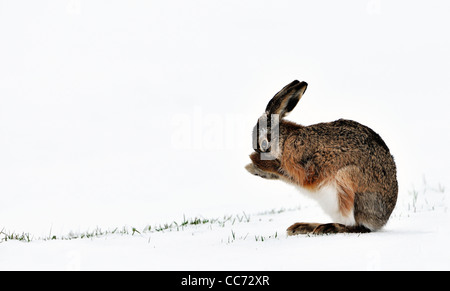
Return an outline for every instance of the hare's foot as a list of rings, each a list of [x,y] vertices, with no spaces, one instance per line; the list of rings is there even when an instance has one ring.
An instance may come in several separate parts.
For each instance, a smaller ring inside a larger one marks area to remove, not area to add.
[[[275,174],[268,172],[262,170],[258,168],[252,163],[251,163],[244,167],[249,172],[254,175],[259,176],[266,179],[277,179],[280,177]]]
[[[365,233],[372,232],[367,228],[361,225],[355,226],[347,226],[342,224],[336,223],[329,223],[327,224],[323,224],[319,225],[314,229],[312,233],[315,234],[322,234],[343,233]]]
[[[315,228],[316,228],[322,224],[316,223],[296,223],[292,225],[287,229],[287,234],[289,235],[308,234],[313,232]]]
[[[310,234],[314,234],[318,235],[322,234],[343,233],[367,233],[372,231],[364,226],[347,226],[342,224],[336,223],[321,224],[317,223],[296,223],[292,225],[287,229],[287,235]]]

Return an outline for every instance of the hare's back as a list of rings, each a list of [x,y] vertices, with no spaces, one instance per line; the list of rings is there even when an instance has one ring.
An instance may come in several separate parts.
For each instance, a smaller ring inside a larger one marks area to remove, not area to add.
[[[374,131],[370,128],[355,121],[343,119],[340,119],[333,122],[321,123],[313,125],[307,127],[309,136],[314,140],[318,142],[325,147],[336,147],[345,150],[353,150],[357,149],[362,150],[366,149],[380,151],[389,154],[389,149],[381,137]]]

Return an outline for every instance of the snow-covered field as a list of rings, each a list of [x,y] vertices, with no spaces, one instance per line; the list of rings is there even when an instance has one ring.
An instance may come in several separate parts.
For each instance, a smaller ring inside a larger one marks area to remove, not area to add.
[[[0,1],[0,270],[89,269],[197,270],[450,269],[450,230],[449,207],[450,89],[450,39],[448,35],[450,4],[446,1],[289,1],[106,1]],[[288,185],[255,177],[244,171],[251,152],[251,130],[270,98],[282,87],[295,79],[308,81],[308,90],[288,119],[305,125],[342,118],[357,120],[380,134],[394,155],[398,169],[399,203],[386,227],[378,233],[287,237],[284,230],[294,222],[330,222],[317,205]]]
[[[82,233],[70,233],[52,240],[51,236],[29,242],[8,241],[1,244],[2,258],[0,262],[0,269],[38,270],[239,270],[450,270],[450,214],[445,189],[434,189],[426,187],[410,193],[409,199],[401,202],[388,225],[381,232],[365,234],[346,234],[315,236],[302,235],[289,238],[285,233],[286,227],[300,218],[309,221],[327,221],[327,219],[313,203],[289,209],[284,208],[251,214],[243,213],[212,218],[201,217],[189,218],[184,217],[180,220],[138,229],[131,227],[106,230],[96,229]]]

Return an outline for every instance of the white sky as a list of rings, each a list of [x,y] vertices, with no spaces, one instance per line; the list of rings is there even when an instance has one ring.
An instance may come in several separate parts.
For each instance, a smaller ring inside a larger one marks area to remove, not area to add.
[[[273,206],[290,201],[297,203],[294,190],[278,183],[258,180],[246,173],[243,168],[251,151],[251,129],[270,98],[285,85],[295,79],[308,81],[308,90],[288,119],[307,125],[342,118],[353,119],[371,127],[383,137],[397,161],[401,195],[406,195],[413,183],[421,184],[423,175],[431,183],[441,183],[450,188],[448,163],[450,75],[449,1],[436,1],[121,1],[1,1],[0,6],[0,227],[16,230],[49,229],[50,225],[65,228],[88,225],[117,225],[147,221],[166,215],[179,215],[192,209],[217,211],[257,206],[260,195],[273,198]]]

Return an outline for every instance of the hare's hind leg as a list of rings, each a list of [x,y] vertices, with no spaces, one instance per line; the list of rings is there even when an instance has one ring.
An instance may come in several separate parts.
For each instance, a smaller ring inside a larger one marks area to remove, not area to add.
[[[351,226],[347,226],[342,224],[336,223],[330,223],[326,224],[322,224],[318,226],[314,229],[312,233],[315,234],[322,234],[341,233],[366,233],[371,232],[371,230],[361,225]]]
[[[296,223],[292,225],[286,230],[288,235],[308,234],[313,232],[315,228],[316,228],[322,224],[319,223]]]
[[[371,230],[361,225],[355,226],[347,226],[342,224],[336,223],[321,224],[319,223],[296,223],[292,225],[287,229],[287,235],[310,234],[314,234],[318,235],[322,234],[343,233],[367,233]]]

